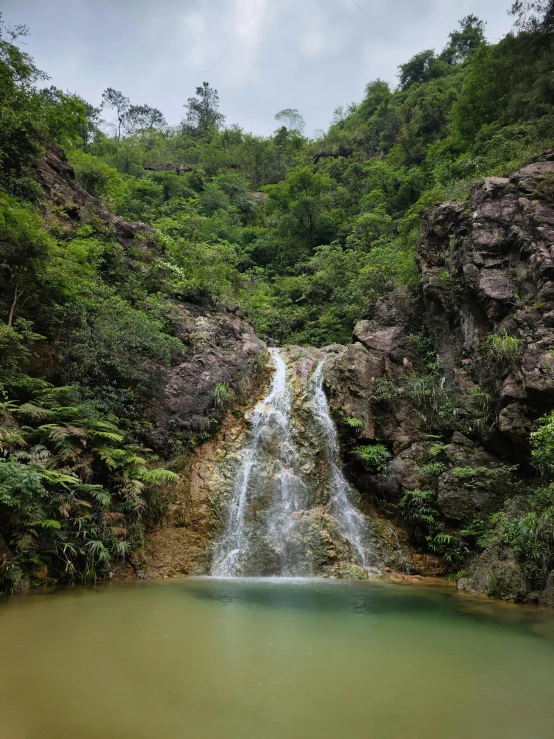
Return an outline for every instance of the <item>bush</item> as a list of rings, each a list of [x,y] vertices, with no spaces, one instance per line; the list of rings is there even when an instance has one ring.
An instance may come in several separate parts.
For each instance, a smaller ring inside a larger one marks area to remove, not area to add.
[[[547,478],[552,479],[554,476],[554,411],[539,419],[539,429],[531,434],[532,459],[538,470]]]
[[[75,169],[77,182],[92,195],[100,200],[110,209],[115,210],[123,200],[127,189],[124,181],[117,170],[100,159],[75,148],[69,155],[69,160]]]
[[[520,358],[523,350],[523,341],[511,336],[504,330],[501,334],[489,334],[486,341],[486,346],[488,350],[493,356],[502,360],[514,361]]]
[[[353,452],[354,456],[360,460],[367,471],[373,474],[377,474],[385,471],[392,456],[388,449],[384,445],[378,444],[373,445],[365,445],[354,448]]]

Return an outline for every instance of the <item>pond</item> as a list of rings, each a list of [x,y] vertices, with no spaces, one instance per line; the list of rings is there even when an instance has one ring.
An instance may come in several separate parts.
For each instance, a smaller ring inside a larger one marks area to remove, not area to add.
[[[0,645],[2,684],[0,695],[0,736],[4,739],[186,739],[468,739],[551,739],[554,734],[554,613],[544,610],[509,606],[462,597],[449,589],[373,582],[261,579],[241,580],[205,578],[173,581],[114,583],[87,589],[68,589],[22,596],[0,602]]]

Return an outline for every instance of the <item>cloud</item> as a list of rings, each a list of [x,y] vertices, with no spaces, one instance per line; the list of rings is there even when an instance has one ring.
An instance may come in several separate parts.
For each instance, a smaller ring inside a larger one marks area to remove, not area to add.
[[[488,22],[487,33],[492,40],[503,36],[512,24],[506,10],[511,0],[131,0],[6,0],[1,0],[6,22],[29,24],[31,33],[27,48],[39,66],[51,75],[53,84],[79,93],[97,105],[103,89],[109,86],[123,91],[135,104],[148,103],[161,109],[172,124],[182,119],[183,105],[205,79],[219,90],[222,110],[230,122],[238,122],[248,130],[268,135],[275,127],[274,112],[287,107],[298,108],[306,119],[308,131],[327,127],[335,107],[361,99],[366,84],[379,76],[395,85],[397,66],[425,48],[441,49],[460,18],[472,11]]]

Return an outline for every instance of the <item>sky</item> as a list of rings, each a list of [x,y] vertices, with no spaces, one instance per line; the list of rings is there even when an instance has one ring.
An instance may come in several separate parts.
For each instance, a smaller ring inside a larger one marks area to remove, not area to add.
[[[366,84],[378,77],[396,85],[397,66],[424,49],[441,50],[462,17],[472,12],[485,21],[488,40],[500,40],[513,26],[507,10],[512,0],[0,0],[0,9],[7,24],[25,23],[32,34],[25,41],[25,49],[59,89],[77,93],[94,105],[100,105],[102,91],[109,86],[122,91],[135,105],[148,104],[161,110],[170,124],[177,124],[184,115],[183,105],[204,80],[219,91],[221,111],[226,115],[226,124],[237,123],[247,131],[268,136],[278,126],[273,116],[284,108],[297,108],[306,120],[306,134],[327,128],[337,107],[362,100]]]

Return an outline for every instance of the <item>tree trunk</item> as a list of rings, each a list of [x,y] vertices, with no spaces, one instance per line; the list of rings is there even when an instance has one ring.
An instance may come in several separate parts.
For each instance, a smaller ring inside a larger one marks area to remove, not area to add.
[[[14,315],[17,304],[22,295],[25,290],[18,290],[19,284],[19,278],[18,276],[15,287],[14,296],[9,313],[8,322],[8,326],[12,327]]]

